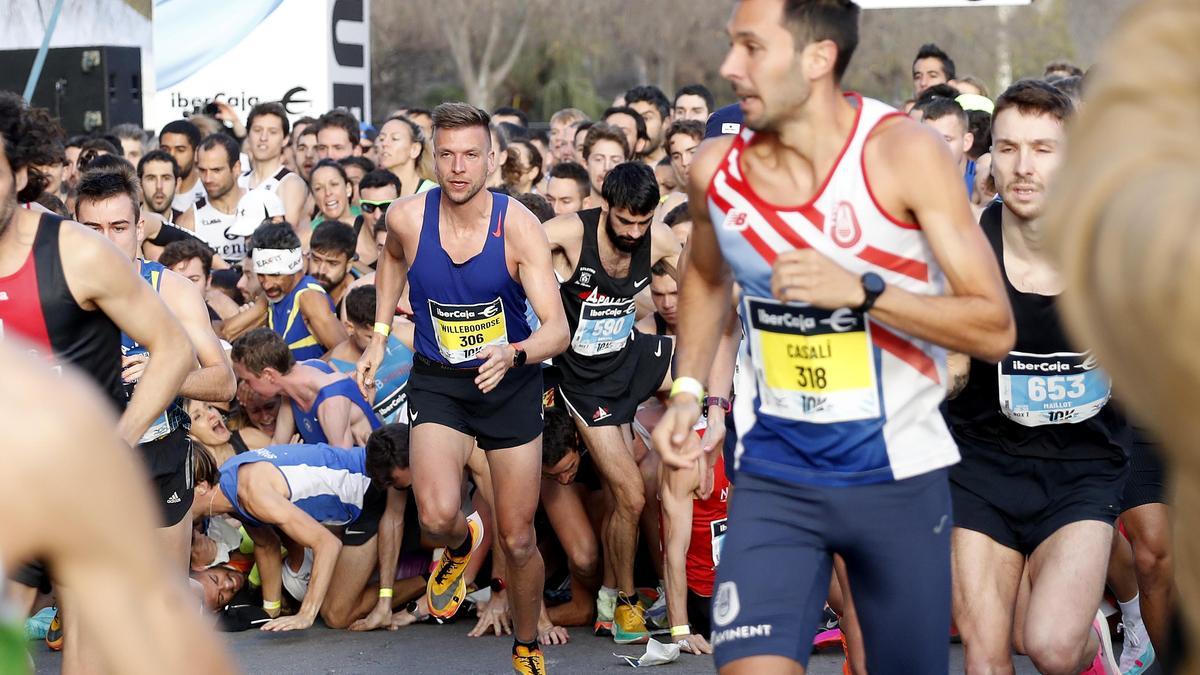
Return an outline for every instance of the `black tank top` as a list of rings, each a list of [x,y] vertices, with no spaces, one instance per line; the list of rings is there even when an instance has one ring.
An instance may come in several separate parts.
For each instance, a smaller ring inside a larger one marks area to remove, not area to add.
[[[947,419],[954,438],[964,453],[976,450],[999,450],[1013,455],[1069,460],[1125,457],[1132,441],[1130,426],[1115,404],[1108,399],[1108,380],[1087,353],[1080,353],[1066,337],[1056,307],[1056,297],[1021,292],[1012,285],[1005,270],[1001,221],[1003,205],[998,202],[985,209],[980,224],[997,256],[1015,320],[1017,336],[1013,350],[997,365],[971,359],[969,382],[957,398],[949,401]]]
[[[121,378],[121,333],[117,326],[100,310],[86,310],[78,305],[71,293],[64,275],[59,248],[59,235],[63,218],[45,212],[41,217],[28,259],[16,273],[0,279],[0,336],[17,335],[56,364],[69,364],[92,377],[112,402],[116,411],[125,410],[126,397]]]
[[[578,212],[584,228],[582,247],[578,262],[570,279],[559,285],[571,334],[571,346],[556,360],[569,375],[588,380],[609,376],[624,364],[629,354],[628,345],[638,336],[634,328],[636,317],[635,296],[648,286],[650,275],[651,241],[649,231],[632,254],[628,277],[614,280],[605,270],[601,261],[598,244],[598,232],[602,210],[597,208]],[[619,388],[624,389],[628,382],[619,382]]]

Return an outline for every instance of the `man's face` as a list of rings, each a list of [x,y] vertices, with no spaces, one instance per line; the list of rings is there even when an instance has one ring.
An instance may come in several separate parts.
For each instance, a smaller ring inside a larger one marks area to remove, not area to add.
[[[912,74],[914,91],[914,98],[918,97],[924,90],[932,86],[948,82],[942,61],[935,57],[928,57],[915,61]]]
[[[145,153],[144,143],[139,139],[120,138],[123,157],[136,167],[137,164]]]
[[[939,119],[924,121],[930,126],[934,127],[950,147],[956,166],[963,166],[966,154],[974,142],[974,136],[967,131],[962,122],[956,115],[945,115]]]
[[[591,146],[591,153],[587,158],[587,167],[592,190],[599,195],[605,178],[610,171],[618,165],[626,161],[625,152],[618,142],[606,139],[600,139]]]
[[[386,212],[388,203],[397,199],[398,195],[394,186],[388,185],[383,187],[372,187],[361,189],[360,194],[360,204],[362,212],[364,227],[373,229]]]
[[[579,452],[574,449],[569,449],[557,463],[549,467],[543,466],[541,475],[545,478],[553,479],[561,485],[570,485],[574,480],[578,470],[581,459]]]
[[[64,179],[68,186],[73,189],[77,185],[78,175],[77,166],[81,148],[77,146],[72,146],[65,149],[66,163],[64,173]]]
[[[659,187],[660,194],[666,195],[676,191],[678,187],[676,174],[674,169],[670,165],[656,164],[654,168],[655,177]]]
[[[50,194],[56,195],[60,192],[63,181],[63,177],[65,169],[64,164],[56,163],[51,165],[37,166],[36,169],[45,179],[45,184],[44,191]]]
[[[315,133],[305,133],[306,129],[297,136],[295,147],[295,154],[298,172],[305,181],[309,180],[314,166],[317,162],[316,142],[316,137]]]
[[[575,151],[573,134],[571,133],[572,125],[561,121],[556,123],[551,122],[550,137],[551,149],[555,162],[571,161],[575,161]]]
[[[698,95],[690,94],[685,94],[676,99],[673,111],[673,120],[696,120],[702,122],[706,122],[710,112],[704,98]]]
[[[653,218],[653,212],[646,214],[634,214],[626,208],[614,208],[608,212],[606,220],[606,229],[609,239],[617,249],[627,253],[631,252],[637,248],[648,234]]]
[[[281,156],[287,140],[283,130],[283,121],[274,114],[261,114],[256,116],[248,132],[249,148],[249,153],[256,162],[261,162],[273,160]]]
[[[180,169],[182,177],[191,177],[196,158],[196,152],[186,135],[175,133],[165,133],[160,136],[160,148],[172,155]]]
[[[11,221],[17,207],[16,196],[25,186],[27,179],[27,172],[23,169],[14,172],[9,163],[4,148],[4,144],[0,141],[0,233],[3,233]]]
[[[635,149],[635,155],[640,153],[644,145],[638,137],[638,132],[636,120],[627,114],[623,113],[614,113],[605,119],[605,122],[621,130],[625,135],[627,139],[629,147]]]
[[[649,140],[646,149],[647,154],[657,150],[662,144],[663,118],[656,105],[647,101],[638,101],[629,105],[643,118]]]
[[[334,126],[327,126],[319,131],[316,136],[316,154],[319,159],[329,159],[340,160],[358,153],[358,149],[352,142],[347,130]]]
[[[352,188],[351,197],[351,203],[357,205],[360,200],[360,196],[358,187],[359,183],[365,174],[363,168],[357,165],[350,164],[344,167],[349,181]]]
[[[228,605],[232,598],[243,587],[245,580],[245,575],[228,568],[218,566],[199,572],[192,573],[192,578],[198,581],[204,588],[204,601],[206,609],[211,612],[215,612]]]
[[[270,302],[277,302],[290,293],[298,282],[300,274],[290,275],[280,275],[256,274],[258,281],[264,293]]]
[[[200,258],[188,258],[177,263],[169,269],[185,277],[204,291],[208,290],[208,279],[204,272],[203,265]]]
[[[219,145],[210,149],[202,150],[197,153],[197,168],[201,181],[210,200],[220,199],[230,192],[236,185],[236,179],[240,172],[240,160],[235,157],[232,166],[224,148]]]
[[[269,435],[273,435],[281,403],[281,399],[277,396],[263,396],[254,391],[248,382],[243,381],[239,385],[237,391],[237,397],[251,423],[257,428]]]
[[[741,2],[736,5],[727,29],[731,42],[731,47],[720,69],[721,75],[731,83],[740,103],[745,125],[753,130],[774,130],[789,115],[805,104],[811,94],[811,86],[803,68],[804,55],[816,47],[816,43],[805,46],[799,53],[791,32],[782,23],[783,2]]]
[[[434,141],[436,177],[446,197],[453,203],[462,204],[474,197],[483,187],[488,177],[496,168],[496,160],[492,151],[489,130],[479,126],[437,130]]]
[[[651,282],[651,296],[657,312],[666,322],[669,326],[674,327],[677,320],[678,286],[675,280],[669,275],[652,275]]]
[[[402,468],[393,466],[392,471],[387,480],[387,487],[393,489],[409,489],[412,485],[412,477],[411,468]]]
[[[314,278],[329,293],[345,280],[350,268],[350,261],[343,253],[323,250],[314,249],[308,253],[308,274]]]
[[[587,129],[576,128],[574,132],[573,150],[576,161],[582,160],[585,164],[586,162],[584,151],[584,145]]]
[[[1007,108],[995,117],[993,127],[992,169],[998,192],[1002,196],[1005,207],[1021,219],[1034,220],[1042,215],[1047,191],[1061,163],[1065,147],[1065,135],[1062,123],[1050,115],[1025,115],[1015,108]]]
[[[122,194],[101,200],[81,199],[76,203],[76,220],[107,238],[133,261],[137,256],[143,237],[143,224],[136,214],[135,206],[129,196]]]
[[[260,375],[254,373],[239,361],[234,361],[233,366],[237,379],[247,384],[259,396],[271,398],[278,397],[283,390],[277,381],[278,374],[273,368],[267,368]]]
[[[559,178],[551,177],[548,182],[545,197],[557,215],[577,212],[583,208],[583,200],[587,195],[580,195],[579,184],[574,180],[567,178]]]
[[[675,172],[677,183],[681,188],[687,187],[690,165],[700,142],[689,135],[684,133],[676,133],[669,140],[669,148],[671,167]]]
[[[147,161],[143,167],[143,172],[141,179],[145,204],[152,211],[161,215],[169,212],[177,187],[177,181],[174,175],[172,165],[164,161]]]

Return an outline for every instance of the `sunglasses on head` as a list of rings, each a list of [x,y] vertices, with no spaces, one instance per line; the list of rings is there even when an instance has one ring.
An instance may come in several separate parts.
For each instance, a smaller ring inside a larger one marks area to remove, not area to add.
[[[360,207],[363,212],[369,214],[373,214],[378,208],[382,211],[386,211],[388,207],[394,200],[380,200],[376,201],[363,199],[360,202]]]

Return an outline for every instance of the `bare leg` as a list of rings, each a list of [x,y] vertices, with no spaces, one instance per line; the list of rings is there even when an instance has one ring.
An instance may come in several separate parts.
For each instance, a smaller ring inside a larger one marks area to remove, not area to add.
[[[952,533],[953,597],[954,618],[963,641],[965,670],[970,675],[1000,675],[1014,672],[1010,649],[1014,607],[1022,571],[1025,564],[1024,557],[1019,552],[1001,545],[982,533],[955,527]]]
[[[639,519],[645,504],[644,488],[638,468],[634,460],[630,441],[618,426],[590,427],[577,423],[587,447],[591,449],[597,467],[612,493],[614,503],[604,536],[603,549],[612,564],[617,589],[630,597],[634,596],[633,566],[636,550]]]
[[[1118,530],[1114,528],[1106,581],[1119,602],[1128,602],[1134,599],[1139,593],[1134,565],[1134,557],[1132,549],[1128,541]]]
[[[577,487],[573,485],[563,486],[554,481],[543,479],[542,484],[542,502],[553,529],[560,541],[566,555],[571,575],[572,600],[566,604],[548,608],[549,617],[554,624],[564,626],[587,625],[593,620],[595,608],[592,598],[600,584],[600,569],[598,545]]]
[[[1140,595],[1139,600],[1142,617],[1152,644],[1161,656],[1165,652],[1169,643],[1168,635],[1174,597],[1174,584],[1169,513],[1167,505],[1159,503],[1141,505],[1124,513],[1122,517],[1133,548],[1134,563]]]
[[[533,522],[540,496],[541,436],[534,440],[518,447],[490,451],[487,457],[491,470],[497,526],[497,535],[506,560],[509,583],[508,595],[514,621],[514,636],[520,641],[531,642],[537,639],[537,627],[544,583],[544,566],[536,541]]]
[[[343,629],[368,613],[378,599],[378,588],[373,584],[369,585],[376,592],[376,596],[365,610],[359,613],[360,601],[373,573],[378,566],[378,534],[363,544],[358,546],[344,546],[339,555],[324,602],[320,609],[320,617],[330,628]]]
[[[462,544],[468,535],[466,519],[461,511],[463,470],[474,443],[472,437],[440,424],[426,423],[413,427],[411,431],[411,467],[413,479],[413,490],[423,531],[426,537],[436,546],[456,547]]]

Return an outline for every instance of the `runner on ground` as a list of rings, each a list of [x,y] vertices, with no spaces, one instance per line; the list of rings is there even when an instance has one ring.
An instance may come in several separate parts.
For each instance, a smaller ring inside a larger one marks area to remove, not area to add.
[[[666,464],[680,468],[696,460],[700,446],[687,447],[705,390],[701,383],[715,355],[734,280],[740,286],[743,319],[752,367],[738,370],[736,489],[713,602],[713,645],[722,673],[790,671],[805,665],[828,592],[832,554],[844,556],[866,639],[868,671],[942,673],[949,669],[950,497],[946,469],[959,455],[938,411],[947,380],[943,347],[998,361],[1012,346],[1013,324],[995,261],[970,215],[961,177],[941,139],[879,102],[842,92],[839,83],[858,41],[859,6],[847,0],[741,0],[727,25],[732,45],[721,70],[734,86],[747,127],[738,135],[704,143],[689,169],[689,199],[694,225],[680,303],[677,374],[669,407],[654,442]]]

